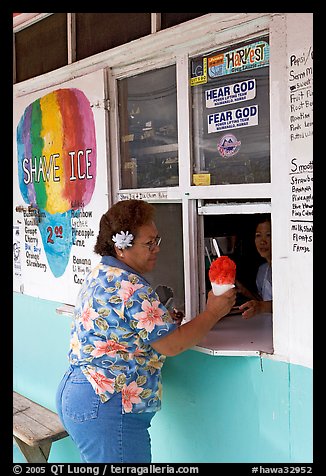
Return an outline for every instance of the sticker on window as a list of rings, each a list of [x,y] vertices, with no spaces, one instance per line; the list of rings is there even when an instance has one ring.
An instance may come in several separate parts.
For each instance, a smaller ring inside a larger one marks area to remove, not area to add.
[[[223,158],[230,157],[235,155],[239,152],[241,145],[241,141],[237,140],[237,138],[232,134],[226,134],[221,137],[221,138],[217,145],[217,149],[219,153]]]
[[[218,107],[230,104],[254,99],[256,95],[256,79],[251,79],[249,80],[243,81],[228,85],[217,88],[206,90],[205,93],[206,108]]]
[[[208,133],[212,133],[227,129],[231,129],[254,126],[258,124],[258,105],[254,105],[246,107],[223,111],[208,115],[207,117],[208,129]]]
[[[208,74],[210,78],[214,78],[234,73],[237,73],[261,67],[268,66],[269,62],[269,44],[264,41],[259,41],[254,43],[228,51],[223,54],[219,53],[208,58]]]

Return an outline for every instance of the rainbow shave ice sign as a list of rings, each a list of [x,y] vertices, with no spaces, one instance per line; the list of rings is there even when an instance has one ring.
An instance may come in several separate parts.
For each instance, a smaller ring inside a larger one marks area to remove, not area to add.
[[[93,113],[89,100],[81,90],[74,88],[57,89],[36,100],[27,106],[22,115],[17,127],[18,178],[20,191],[25,203],[37,210],[34,220],[36,219],[41,236],[49,267],[55,277],[62,276],[68,263],[71,249],[76,240],[73,223],[91,199],[95,188],[97,165],[96,137]],[[32,243],[32,236],[24,246],[37,265],[36,255],[38,244]]]

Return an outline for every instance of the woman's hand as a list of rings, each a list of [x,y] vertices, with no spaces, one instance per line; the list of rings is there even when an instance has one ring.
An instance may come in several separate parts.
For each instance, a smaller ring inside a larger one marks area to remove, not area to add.
[[[202,340],[202,339],[217,322],[228,313],[234,305],[236,298],[236,291],[234,287],[220,296],[215,296],[212,291],[209,291],[205,310],[189,321],[178,327],[167,335],[157,340],[151,344],[156,351],[167,356],[172,356],[177,355],[186,350],[192,347]]]
[[[257,314],[267,312],[272,312],[272,301],[266,301],[250,300],[239,306],[239,310],[245,312],[242,312],[242,317],[246,319],[252,317]]]
[[[236,290],[237,289],[233,288],[219,296],[215,296],[212,291],[209,292],[207,297],[206,310],[207,311],[217,317],[216,322],[217,322],[223,317],[230,312],[231,308],[235,305],[236,297]]]
[[[184,317],[184,313],[181,311],[179,311],[176,309],[174,307],[172,311],[170,311],[170,314],[175,324],[180,325]]]

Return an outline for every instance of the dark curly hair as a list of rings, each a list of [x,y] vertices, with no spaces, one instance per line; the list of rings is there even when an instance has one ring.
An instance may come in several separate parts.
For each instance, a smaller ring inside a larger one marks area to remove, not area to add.
[[[106,213],[102,215],[100,222],[99,231],[94,249],[94,252],[102,256],[108,255],[111,256],[116,256],[114,245],[112,240],[112,236],[122,231],[132,233],[135,238],[137,236],[137,232],[140,227],[153,221],[155,213],[155,209],[154,206],[145,201],[133,199],[120,201],[113,205]]]

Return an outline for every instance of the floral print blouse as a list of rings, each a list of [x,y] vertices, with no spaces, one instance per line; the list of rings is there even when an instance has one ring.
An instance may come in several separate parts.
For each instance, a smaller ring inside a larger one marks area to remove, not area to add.
[[[155,351],[150,345],[177,328],[166,308],[160,302],[157,294],[146,280],[129,267],[112,256],[103,256],[101,261],[87,276],[82,286],[77,299],[71,333],[70,348],[68,357],[71,365],[79,366],[103,402],[107,401],[117,392],[121,392],[123,413],[130,413],[154,412],[160,410],[162,393],[161,370],[166,356]]]

